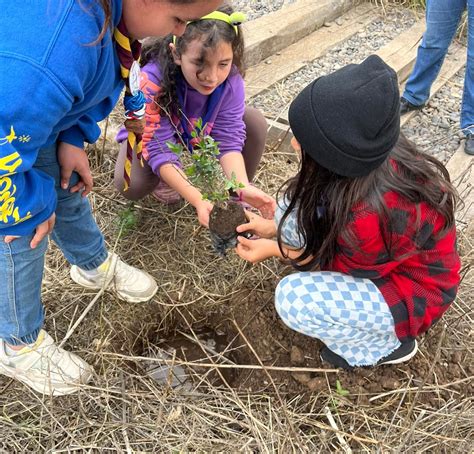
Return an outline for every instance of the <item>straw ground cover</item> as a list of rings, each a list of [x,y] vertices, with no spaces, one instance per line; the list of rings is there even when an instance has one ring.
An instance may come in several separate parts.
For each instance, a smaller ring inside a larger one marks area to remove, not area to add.
[[[387,452],[468,452],[473,441],[472,362],[473,339],[472,328],[474,237],[472,230],[459,235],[465,273],[460,294],[445,319],[422,340],[420,354],[408,365],[361,370],[354,373],[321,371],[317,342],[287,330],[278,320],[273,307],[273,289],[281,276],[290,271],[277,261],[251,266],[232,254],[225,260],[212,253],[207,233],[197,225],[193,210],[187,205],[168,209],[150,199],[136,204],[131,215],[126,204],[111,187],[115,146],[107,141],[103,155],[101,142],[92,153],[96,189],[91,198],[98,221],[112,247],[131,264],[147,269],[159,281],[160,292],[149,304],[126,305],[108,292],[98,296],[71,283],[65,261],[54,245],[48,256],[43,292],[47,315],[47,329],[59,343],[68,334],[66,345],[94,365],[96,375],[93,382],[75,395],[52,399],[40,397],[17,382],[0,377],[0,446],[7,452],[167,452],[171,451],[318,452],[359,450]],[[147,366],[154,361],[143,356],[164,341],[176,344],[184,336],[197,347],[192,356],[190,347],[183,351],[178,348],[173,363],[184,364],[193,376],[193,385],[180,390],[155,382],[146,375]],[[292,152],[277,143],[269,145],[256,182],[271,193],[298,167]],[[199,334],[205,329],[219,336],[221,347],[214,351],[204,345]],[[77,327],[71,330],[93,299],[95,303]]]
[[[115,250],[129,263],[151,272],[161,288],[151,303],[136,305],[124,304],[112,294],[83,290],[69,279],[67,263],[53,244],[47,258],[43,295],[47,313],[46,328],[59,344],[66,338],[65,347],[78,353],[94,366],[96,373],[93,382],[74,395],[52,399],[41,397],[15,381],[0,376],[0,452],[295,452],[471,452],[473,443],[473,380],[474,227],[470,226],[458,235],[463,264],[463,281],[456,302],[439,324],[420,340],[420,352],[409,364],[337,373],[319,362],[319,343],[290,331],[278,320],[273,305],[273,291],[279,279],[291,270],[275,260],[251,267],[231,253],[225,260],[214,255],[207,233],[198,226],[193,209],[188,206],[164,207],[150,198],[131,206],[112,189],[113,164],[117,150],[112,140],[101,141],[90,152],[96,188],[91,196],[94,212],[110,248]],[[270,140],[256,183],[273,195],[288,176],[296,172],[298,162],[285,141]],[[164,344],[175,346],[177,354],[166,361],[184,366],[193,379],[182,390],[153,381],[146,372],[157,361],[151,353]],[[211,334],[217,342],[213,348],[203,341],[203,333]],[[109,130],[122,120],[116,111],[110,118]]]

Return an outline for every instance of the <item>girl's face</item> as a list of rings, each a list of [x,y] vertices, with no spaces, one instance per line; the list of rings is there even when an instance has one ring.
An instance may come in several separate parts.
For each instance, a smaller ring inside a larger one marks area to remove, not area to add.
[[[197,0],[191,3],[176,3],[165,0],[123,0],[122,12],[127,29],[131,36],[136,39],[143,39],[147,37],[158,37],[173,34],[180,37],[184,32],[187,22],[193,20],[197,19],[217,9],[223,0]]]
[[[181,67],[182,73],[189,85],[203,95],[209,95],[221,84],[227,79],[232,68],[233,54],[233,50],[230,43],[223,41],[219,42],[216,47],[204,53],[202,41],[198,39],[189,42],[184,53],[180,57],[176,52],[174,44],[170,44],[174,62]]]

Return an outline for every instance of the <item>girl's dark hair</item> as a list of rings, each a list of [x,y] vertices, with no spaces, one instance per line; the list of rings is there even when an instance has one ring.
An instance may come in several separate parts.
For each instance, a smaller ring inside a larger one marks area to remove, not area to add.
[[[338,238],[342,238],[345,243],[357,246],[355,234],[347,228],[352,219],[354,206],[361,203],[361,208],[376,212],[381,220],[380,226],[388,257],[392,258],[391,226],[395,220],[385,204],[383,196],[387,191],[393,191],[415,204],[425,202],[444,217],[446,223],[439,235],[440,237],[455,224],[454,215],[457,199],[457,193],[450,181],[449,175],[443,164],[433,157],[418,151],[413,143],[400,134],[399,140],[386,161],[379,167],[366,176],[357,178],[342,177],[319,165],[303,151],[299,173],[285,183],[280,190],[284,189],[284,196],[288,204],[278,228],[278,243],[282,254],[287,258],[282,249],[281,229],[285,220],[293,210],[297,209],[297,224],[304,249],[296,261],[291,264],[300,270],[310,270],[319,264],[326,267],[338,251]],[[418,231],[421,225],[412,226],[414,231]],[[303,266],[297,264],[307,260]]]
[[[196,39],[202,40],[203,48],[201,60],[205,59],[206,53],[215,49],[218,44],[223,41],[231,44],[233,52],[233,64],[241,75],[245,76],[244,55],[244,41],[241,27],[239,25],[237,34],[232,25],[220,20],[197,20],[188,24],[183,35],[175,39],[176,54],[182,55],[186,52],[187,46]],[[161,38],[146,41],[142,49],[141,66],[145,65],[151,61],[158,63],[161,69],[161,88],[155,100],[164,108],[172,106],[176,98],[176,82],[181,72],[181,67],[175,64],[169,45],[173,40],[173,35]],[[230,5],[222,5],[218,10],[229,15],[235,12]]]
[[[112,16],[112,0],[97,0],[98,3],[102,8],[104,12],[105,16],[104,24],[98,37],[94,43],[98,43],[103,38],[106,33],[108,28],[112,26],[111,20]],[[196,2],[198,0],[165,0],[169,3],[176,4],[191,4]]]

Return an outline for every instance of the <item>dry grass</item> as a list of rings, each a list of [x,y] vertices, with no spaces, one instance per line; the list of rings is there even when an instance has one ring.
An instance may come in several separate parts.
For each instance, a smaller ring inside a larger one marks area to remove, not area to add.
[[[265,373],[269,381],[258,391],[236,390],[226,371],[233,368],[271,366],[252,348],[260,333],[245,333],[245,344],[254,354],[250,362],[233,366],[231,361],[204,349],[206,366],[200,362],[195,374],[195,386],[188,390],[177,390],[158,384],[146,375],[146,365],[154,360],[140,358],[161,340],[182,331],[202,346],[195,332],[212,318],[230,319],[231,309],[238,310],[238,293],[242,288],[256,294],[265,308],[272,305],[274,287],[284,269],[275,261],[251,267],[232,254],[225,260],[213,254],[205,231],[198,226],[193,210],[188,205],[171,210],[149,199],[134,205],[136,227],[126,232],[120,215],[131,206],[112,189],[114,144],[99,142],[96,149],[91,151],[95,177],[95,191],[91,197],[95,215],[111,249],[115,249],[128,263],[148,270],[158,281],[160,291],[149,304],[127,305],[108,292],[100,295],[80,288],[69,280],[67,263],[54,245],[48,255],[43,292],[47,314],[46,329],[60,343],[95,298],[95,303],[67,341],[66,346],[94,365],[96,377],[77,394],[53,399],[39,396],[15,381],[0,377],[0,452],[135,452],[394,452],[472,453],[474,412],[472,394],[473,364],[474,230],[472,226],[460,233],[459,241],[463,264],[463,281],[455,303],[431,338],[432,342],[423,344],[420,354],[425,355],[431,365],[426,373],[406,376],[397,389],[380,392],[351,390],[348,398],[337,394],[330,380],[332,372],[320,373],[329,384],[323,391],[301,394],[288,392],[269,370]],[[257,184],[272,193],[297,169],[293,154],[275,142],[268,149],[257,177]],[[438,373],[446,358],[458,352],[461,358],[459,379],[445,382]],[[228,343],[232,354],[238,348]],[[293,371],[288,363],[288,380]],[[236,330],[243,332],[245,327],[237,325]]]
[[[426,7],[427,0],[367,0],[372,3],[383,8],[389,4],[393,4],[404,7],[410,8],[422,14]],[[467,12],[465,12],[462,20],[459,26],[458,30],[457,37],[462,39],[466,37],[467,33],[468,20],[467,19]]]
[[[426,7],[426,0],[368,0],[378,6],[382,6],[382,7],[390,3],[392,3],[401,6],[416,9],[421,9]]]
[[[276,262],[252,267],[232,255],[225,261],[213,255],[205,232],[198,227],[192,210],[188,206],[173,211],[148,200],[136,205],[137,227],[125,236],[119,237],[118,215],[127,205],[111,189],[112,161],[108,154],[95,169],[96,189],[92,199],[98,221],[112,246],[130,263],[148,269],[160,283],[160,292],[150,304],[127,305],[108,293],[102,295],[65,345],[93,364],[97,373],[94,382],[75,395],[52,399],[40,397],[14,381],[0,378],[0,444],[6,452],[216,452],[332,452],[336,451],[399,452],[469,452],[473,439],[473,403],[469,385],[472,379],[472,331],[473,281],[474,237],[472,232],[462,233],[460,241],[465,269],[464,280],[457,301],[447,317],[435,351],[425,351],[437,367],[443,352],[458,350],[465,353],[464,375],[457,384],[438,381],[435,366],[424,378],[408,376],[397,390],[379,393],[367,392],[364,405],[356,395],[349,399],[337,395],[329,383],[326,391],[303,395],[287,394],[273,378],[263,393],[236,391],[223,375],[219,385],[209,378],[213,367],[199,368],[198,385],[188,391],[178,391],[157,384],[144,373],[145,363],[138,358],[150,345],[178,329],[191,334],[212,315],[228,316],[228,305],[237,303],[231,296],[240,288],[257,289],[270,304],[276,279],[281,270]],[[55,248],[49,253],[44,288],[44,300],[47,310],[47,329],[57,340],[61,340],[95,295],[72,284],[68,277],[68,269],[59,251]],[[268,150],[259,177],[259,184],[273,190],[284,180],[283,171],[292,174],[296,167],[287,151],[275,147]],[[207,363],[231,366],[207,351]],[[251,363],[257,369],[262,362],[260,357]],[[251,345],[256,340],[247,333],[247,342]]]

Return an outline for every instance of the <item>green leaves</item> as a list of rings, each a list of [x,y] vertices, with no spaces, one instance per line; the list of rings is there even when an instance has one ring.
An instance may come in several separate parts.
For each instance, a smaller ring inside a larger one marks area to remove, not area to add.
[[[182,143],[166,142],[167,147],[180,158],[184,167],[184,173],[189,179],[191,183],[201,191],[203,199],[212,202],[226,202],[229,198],[229,191],[234,191],[244,187],[238,180],[233,172],[231,179],[227,179],[223,173],[218,157],[220,153],[218,143],[210,136],[203,132],[202,118],[195,121],[195,128],[191,133],[191,137],[196,141],[192,153],[188,153],[187,147]]]
[[[127,207],[119,211],[117,217],[117,222],[119,230],[119,236],[125,236],[132,231],[135,230],[138,223],[138,217],[136,212],[133,206],[133,201]]]
[[[343,388],[339,380],[336,380],[336,393],[341,396],[345,397],[345,396],[349,395],[349,391]]]

